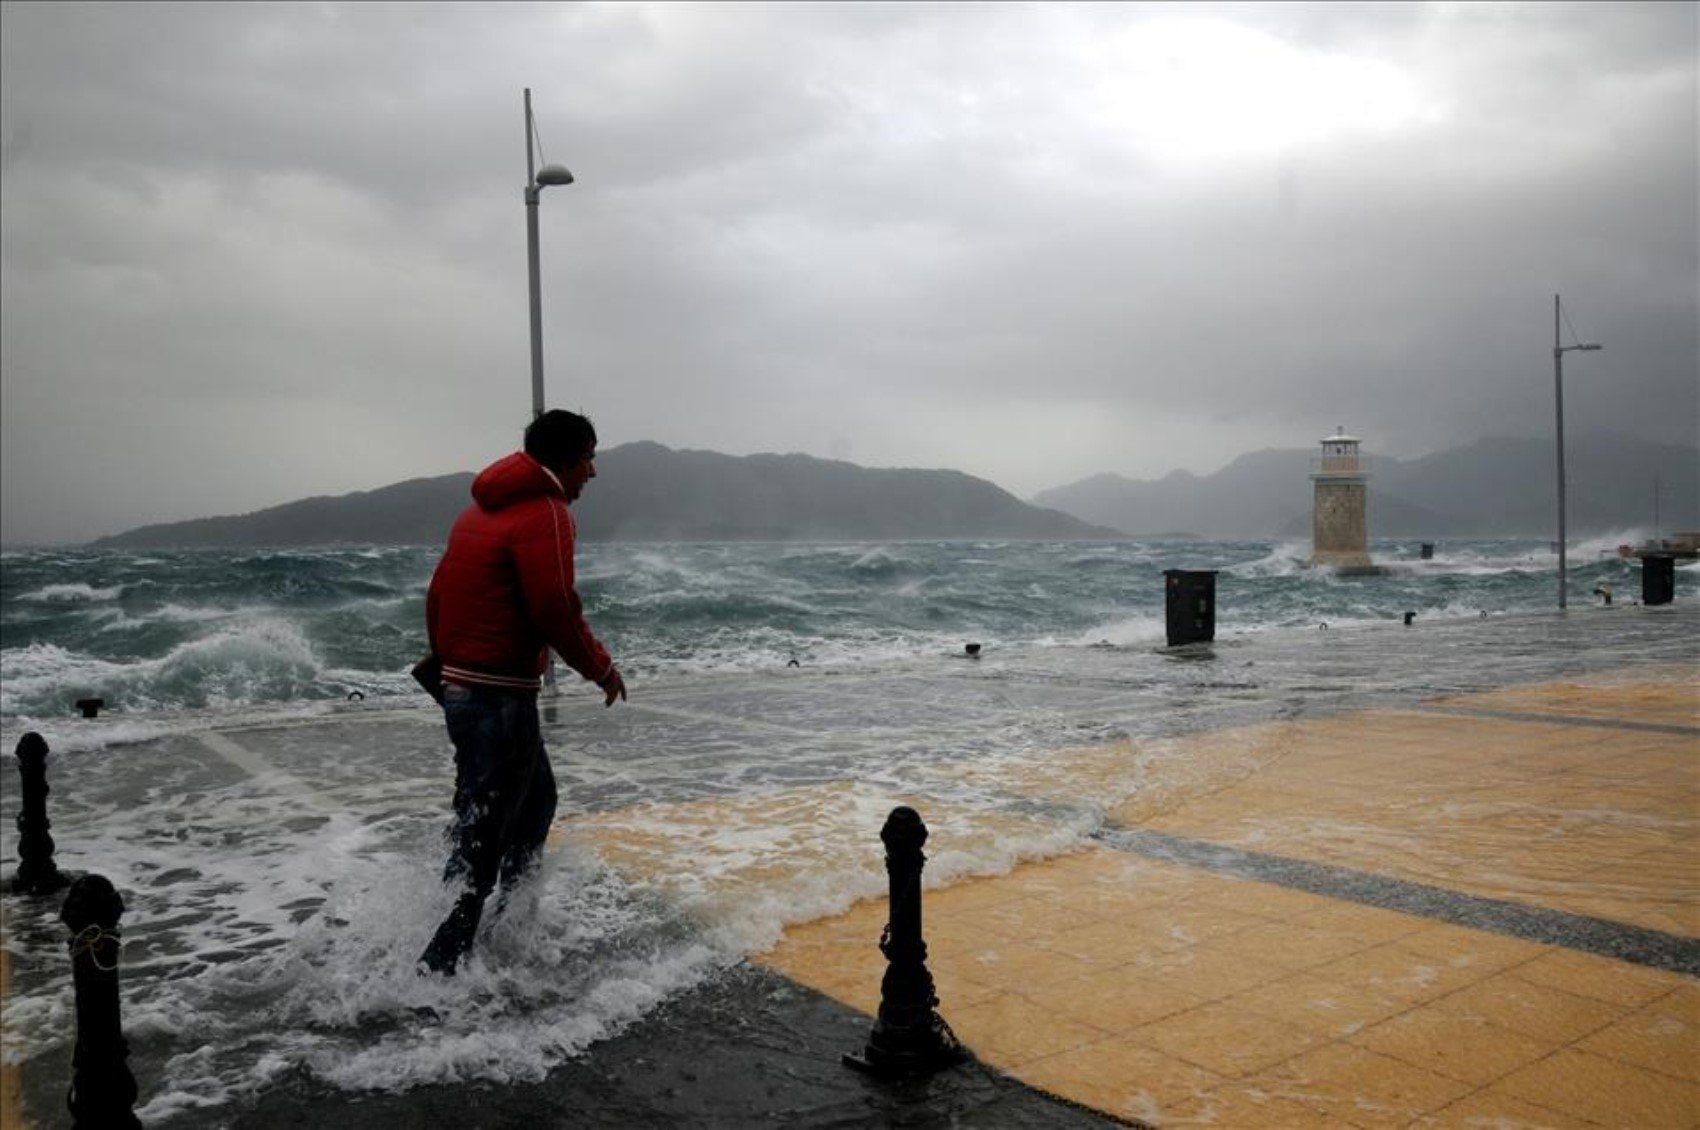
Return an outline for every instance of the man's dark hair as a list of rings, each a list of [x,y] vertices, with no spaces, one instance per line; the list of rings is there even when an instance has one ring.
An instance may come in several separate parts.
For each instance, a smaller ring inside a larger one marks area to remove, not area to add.
[[[526,429],[524,435],[524,451],[553,471],[570,466],[595,448],[597,439],[593,423],[586,417],[566,410],[554,409],[539,415]]]

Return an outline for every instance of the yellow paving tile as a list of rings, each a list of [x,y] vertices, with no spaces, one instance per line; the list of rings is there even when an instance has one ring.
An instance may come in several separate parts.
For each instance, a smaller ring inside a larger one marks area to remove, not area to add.
[[[939,1010],[947,1019],[955,1010],[980,1003],[1001,994],[1005,990],[976,982],[966,977],[952,964],[944,962],[931,962],[928,967],[934,976],[936,994],[940,1001]],[[871,1004],[865,1007],[859,1005],[853,1006],[872,1015],[877,1011],[879,985],[874,981]],[[883,964],[879,974],[883,978],[884,969]]]
[[[1685,979],[1672,992],[1652,1002],[1646,1007],[1650,1010],[1672,1015],[1700,1027],[1700,981]]]
[[[1015,1074],[1030,1086],[1080,1102],[1112,1115],[1158,1126],[1168,1125],[1172,1112],[1220,1093],[1228,1081],[1216,1074],[1121,1037],[1110,1038],[1026,1065]]]
[[[1040,1004],[1014,993],[1001,993],[980,1002],[951,1010],[947,1019],[955,1033],[982,1059],[1007,1070],[1016,1070],[1034,1061],[1105,1039],[1106,1032],[1098,1028],[1060,1015],[1049,1003]]]
[[[1405,1126],[1416,1118],[1445,1107],[1476,1088],[1471,1085],[1410,1066],[1398,1060],[1346,1044],[1333,1044],[1303,1054],[1249,1080],[1280,1089],[1281,1093],[1340,1120],[1362,1127]]]
[[[1189,900],[1195,904],[1223,906],[1238,912],[1278,921],[1290,921],[1306,919],[1339,907],[1339,903],[1333,899],[1268,883],[1249,881],[1233,881],[1188,895]]]
[[[1413,1130],[1598,1130],[1599,1124],[1573,1115],[1543,1108],[1491,1087],[1477,1092],[1411,1124]]]
[[[1101,911],[1096,912],[1052,899],[1028,898],[995,905],[968,916],[968,922],[992,936],[1024,941],[1050,938],[1104,922]]]
[[[983,984],[1036,993],[1041,992],[1058,982],[1069,982],[1114,968],[1123,963],[1114,948],[1083,946],[1076,952],[1061,951],[1021,942],[995,942],[974,948],[957,951],[951,959],[954,967],[966,978]]]
[[[1300,1026],[1333,1038],[1343,1038],[1408,1010],[1411,1003],[1379,994],[1361,986],[1351,986],[1307,971],[1229,997],[1225,1003],[1272,1019]]]
[[[1290,975],[1291,967],[1214,943],[1207,943],[1174,950],[1141,955],[1124,968],[1128,973],[1158,979],[1203,1000],[1215,1000]]]
[[[1551,947],[1520,939],[1447,924],[1428,924],[1422,930],[1400,937],[1400,947],[1450,965],[1478,969],[1491,973],[1521,965],[1551,951]]]
[[[1063,985],[1052,985],[1054,991],[1042,998],[1069,1019],[1088,1024],[1106,1033],[1125,1034],[1144,1024],[1194,1008],[1206,1000],[1185,985],[1159,976],[1137,974],[1129,965],[1088,975]]]
[[[1700,723],[1700,665],[1678,665],[1663,671],[1640,668],[1628,674],[1608,674],[1581,679],[1534,684],[1435,700],[1441,704],[1477,709],[1492,709],[1687,725]]]
[[[1133,935],[1161,949],[1170,949],[1225,937],[1244,931],[1269,928],[1271,924],[1268,919],[1218,905],[1181,899],[1153,906],[1143,906],[1136,903],[1102,904],[1098,908],[1112,924],[1124,927]],[[1058,945],[1079,932],[1070,932],[1053,939]]]
[[[1513,972],[1493,976],[1450,995],[1433,1006],[1468,1019],[1483,1020],[1553,1046],[1568,1044],[1600,1030],[1622,1018],[1629,1010],[1619,1006],[1549,988],[1518,979]]]
[[[1240,1078],[1266,1069],[1326,1042],[1326,1036],[1221,1003],[1206,1005],[1142,1026],[1128,1035],[1133,1041],[1231,1078]]]
[[[1424,1005],[1367,1028],[1348,1038],[1351,1044],[1432,1072],[1475,1085],[1484,1085],[1552,1053],[1552,1045],[1508,1030],[1479,1017]]]
[[[1304,927],[1335,932],[1368,946],[1385,942],[1400,941],[1414,934],[1427,930],[1433,923],[1428,919],[1359,904],[1328,900],[1321,908],[1293,917],[1291,921]]]
[[[1208,1094],[1180,1102],[1163,1111],[1161,1129],[1207,1127],[1215,1130],[1350,1130],[1352,1123],[1291,1098],[1265,1084],[1248,1084],[1237,1081],[1226,1081]]]
[[[1015,903],[1027,901],[1031,896],[1024,884],[1010,883],[1005,875],[983,878],[972,878],[941,890],[927,891],[924,898],[924,913],[933,918],[943,920],[969,913],[977,913],[990,908],[1003,908]]]
[[[1405,948],[1394,942],[1359,952],[1310,970],[1312,974],[1344,986],[1361,987],[1375,995],[1415,1004],[1448,994],[1492,975],[1487,971],[1476,967],[1449,964]]]
[[[1648,1007],[1586,1038],[1575,1045],[1580,1050],[1700,1084],[1700,1027],[1680,1016]]]
[[[1353,935],[1286,922],[1253,927],[1223,937],[1214,943],[1219,947],[1282,966],[1294,971],[1311,968],[1367,948],[1361,939]]]
[[[1687,979],[1678,974],[1576,951],[1556,949],[1517,967],[1511,974],[1520,979],[1580,996],[1624,1006],[1640,1007],[1667,995],[1687,983]]]
[[[1189,943],[1176,937],[1168,926],[1155,918],[1143,921],[1136,918],[1118,918],[1043,939],[1036,940],[1035,944],[1052,953],[1072,957],[1078,960],[1091,960],[1111,954],[1120,963],[1125,963],[1138,954],[1176,949]]]
[[[1652,1128],[1688,1128],[1700,1121],[1700,1089],[1695,1084],[1574,1049],[1566,1049],[1508,1076],[1497,1084],[1496,1089],[1549,1109],[1573,1113],[1605,1126],[1648,1130]]]

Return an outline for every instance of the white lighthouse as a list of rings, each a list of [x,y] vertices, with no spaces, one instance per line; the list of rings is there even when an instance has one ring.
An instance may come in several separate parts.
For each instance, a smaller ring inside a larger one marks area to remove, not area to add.
[[[1322,456],[1314,461],[1311,476],[1314,486],[1312,565],[1332,568],[1345,573],[1376,571],[1367,552],[1367,488],[1368,470],[1359,452],[1361,440],[1345,434],[1343,427],[1334,434],[1321,440]]]

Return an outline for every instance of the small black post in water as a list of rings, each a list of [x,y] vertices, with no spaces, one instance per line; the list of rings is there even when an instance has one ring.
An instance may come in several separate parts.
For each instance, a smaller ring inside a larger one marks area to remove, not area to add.
[[[1406,610],[1403,615],[1403,621],[1405,626],[1411,626],[1414,620],[1416,615],[1414,611]]]
[[[49,894],[65,886],[70,880],[59,871],[53,858],[55,843],[49,832],[51,824],[46,812],[46,799],[50,790],[46,778],[47,743],[38,733],[31,731],[22,736],[15,750],[21,779],[21,808],[16,820],[20,835],[17,850],[21,861],[11,885],[12,892],[33,895]]]
[[[72,933],[68,946],[72,959],[77,1025],[72,1082],[66,1098],[76,1128],[104,1127],[140,1128],[132,1109],[139,1090],[127,1062],[129,1050],[121,1029],[118,997],[119,919],[124,905],[111,883],[100,875],[88,874],[73,883],[60,916]]]
[[[890,887],[889,922],[878,946],[889,962],[881,984],[882,996],[877,1018],[863,1053],[843,1056],[847,1065],[882,1076],[911,1076],[931,1073],[963,1061],[966,1053],[936,1009],[938,1003],[934,983],[925,963],[927,952],[922,930],[921,875],[925,860],[922,848],[929,834],[916,810],[900,806],[891,812],[881,832]]]
[[[75,704],[84,719],[92,719],[97,717],[100,709],[104,706],[104,700],[100,698],[86,698],[77,700]]]
[[[1642,603],[1650,606],[1672,603],[1675,593],[1675,557],[1671,554],[1643,554],[1641,558],[1642,574]]]
[[[1166,595],[1166,624],[1168,645],[1172,647],[1195,643],[1212,641],[1214,636],[1215,586],[1216,570],[1186,570],[1172,569],[1164,571]]]

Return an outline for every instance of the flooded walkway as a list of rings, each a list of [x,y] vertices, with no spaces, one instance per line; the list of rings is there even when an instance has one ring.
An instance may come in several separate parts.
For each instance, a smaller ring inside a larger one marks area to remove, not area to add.
[[[125,1016],[149,1125],[840,1125],[1457,1126],[1694,1127],[1700,1118],[1700,617],[1690,608],[1628,610],[1262,638],[1196,650],[1071,649],[897,665],[866,672],[792,672],[635,688],[630,712],[562,698],[546,712],[564,803],[535,916],[484,939],[479,962],[458,984],[416,984],[407,968],[441,910],[432,881],[447,793],[440,725],[428,709],[348,710],[330,718],[184,733],[55,760],[53,811],[62,867],[108,872],[125,894]],[[895,804],[914,805],[930,827],[924,918],[941,1013],[977,1060],[930,1081],[891,1087],[844,1070],[838,1054],[859,1049],[878,1003],[885,882],[877,831]],[[22,1106],[5,1124],[61,1125],[69,1063],[68,973],[53,911],[7,900],[6,1060]]]
[[[1121,1117],[1161,1126],[1335,1126],[1487,1125],[1689,1127],[1700,1117],[1700,673],[1689,666],[1438,699],[1430,711],[1367,712],[1204,735],[1166,751],[1173,779],[1150,769],[1143,794],[1114,808],[1098,847],[935,892],[926,909],[946,1019],[981,1058],[1040,1088]],[[795,929],[762,959],[799,981],[866,1011],[877,1008],[878,969],[864,943],[883,923],[883,908],[873,904]],[[1132,768],[1132,747],[1074,751],[1057,769],[1111,778]],[[1007,784],[1045,795],[1046,774]]]

